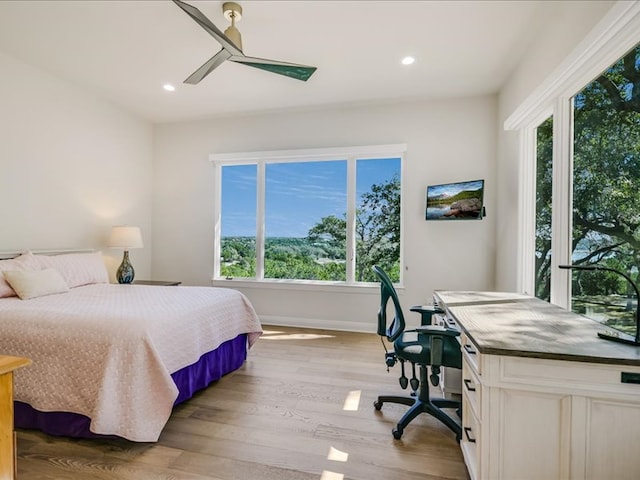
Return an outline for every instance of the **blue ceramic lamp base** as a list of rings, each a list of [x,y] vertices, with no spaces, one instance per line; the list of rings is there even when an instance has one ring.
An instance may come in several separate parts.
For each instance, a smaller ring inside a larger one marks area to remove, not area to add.
[[[125,250],[122,262],[118,268],[116,276],[118,283],[123,284],[129,284],[133,281],[135,272],[133,267],[130,262],[129,257],[129,252]]]

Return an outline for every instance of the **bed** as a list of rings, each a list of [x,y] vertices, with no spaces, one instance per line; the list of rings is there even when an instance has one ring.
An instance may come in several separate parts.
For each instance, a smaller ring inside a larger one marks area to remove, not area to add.
[[[78,437],[115,436],[138,442],[156,442],[175,405],[188,399],[198,390],[242,366],[249,350],[261,334],[261,325],[249,301],[238,291],[225,288],[110,284],[99,252],[44,256],[26,253],[15,259],[0,261],[0,268],[5,284],[0,286],[0,353],[28,357],[34,363],[14,376],[15,426],[19,428],[36,428],[51,434]],[[41,280],[48,275],[56,278],[57,288]],[[26,287],[15,279],[28,278]],[[7,297],[7,286],[16,293]]]

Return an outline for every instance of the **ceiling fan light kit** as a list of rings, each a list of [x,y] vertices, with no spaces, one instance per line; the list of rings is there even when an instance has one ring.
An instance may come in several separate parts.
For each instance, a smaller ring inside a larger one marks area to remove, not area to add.
[[[238,4],[234,2],[225,2],[222,7],[224,16],[232,24],[223,33],[235,44],[238,49],[242,50],[242,41],[240,32],[235,26],[235,22],[240,21],[242,17],[242,7]]]
[[[240,20],[243,14],[242,7],[234,2],[225,2],[222,7],[225,18],[231,21],[231,25],[226,29],[224,33],[215,26],[199,9],[180,0],[172,1],[221,44],[222,49],[206,62],[185,80],[184,83],[197,84],[212,71],[227,60],[275,73],[299,80],[306,81],[316,71],[316,67],[246,56],[242,50],[242,42],[240,33],[235,26],[235,22]]]

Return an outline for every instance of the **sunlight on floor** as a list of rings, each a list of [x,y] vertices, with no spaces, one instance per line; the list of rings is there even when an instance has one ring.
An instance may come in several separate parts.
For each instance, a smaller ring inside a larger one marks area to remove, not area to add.
[[[348,460],[349,454],[346,452],[341,451],[331,446],[328,454],[327,459],[332,461],[347,462]]]
[[[320,480],[343,480],[344,478],[344,474],[328,471],[324,470],[322,473]]]
[[[334,335],[319,334],[311,333],[299,333],[289,334],[283,331],[271,330],[264,329],[260,340],[311,340],[325,338],[333,338]]]
[[[346,398],[343,407],[343,411],[357,411],[359,408],[360,399],[361,395],[361,390],[350,391]]]

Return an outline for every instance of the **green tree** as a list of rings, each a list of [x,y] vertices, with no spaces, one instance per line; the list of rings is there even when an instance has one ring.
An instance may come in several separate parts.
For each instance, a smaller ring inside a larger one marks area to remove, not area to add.
[[[628,273],[637,271],[640,259],[640,45],[638,45],[580,92],[574,99],[574,146],[573,169],[574,173],[572,250],[575,264],[589,264],[596,263]],[[538,128],[538,178],[536,260],[537,296],[544,298],[549,292],[551,191],[550,165],[552,134],[550,123]],[[624,279],[610,272],[585,272],[574,275],[573,289],[574,295],[593,296],[627,292]]]
[[[400,253],[400,181],[398,176],[394,176],[390,181],[372,185],[371,190],[361,196],[356,212],[356,281],[375,281],[376,279],[370,268],[374,265],[379,265],[387,271],[392,279],[397,281],[399,277]],[[346,251],[347,226],[345,218],[340,218],[333,215],[323,218],[309,230],[307,239],[312,242],[325,241],[331,246]]]

